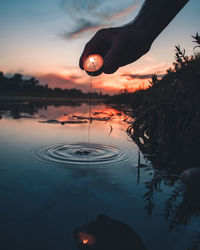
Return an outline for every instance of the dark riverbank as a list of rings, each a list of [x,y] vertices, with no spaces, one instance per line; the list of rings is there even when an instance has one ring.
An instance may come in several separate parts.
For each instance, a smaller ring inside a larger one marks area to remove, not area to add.
[[[111,98],[111,102],[116,103],[124,103],[133,107],[133,115],[135,121],[127,130],[128,134],[138,146],[139,148],[153,164],[155,168],[162,169],[171,168],[177,171],[181,171],[185,169],[200,166],[199,160],[200,148],[199,149],[200,141],[200,53],[190,57],[185,55],[185,51],[176,46],[176,61],[173,69],[170,68],[162,79],[158,79],[156,75],[153,75],[148,89],[139,91],[132,93],[122,93]],[[198,34],[195,38],[198,43],[200,43]]]
[[[82,102],[89,103],[89,102],[96,103],[105,103],[107,100],[107,98],[99,98],[81,97],[59,97],[53,97],[33,96],[22,96],[10,95],[6,95],[4,96],[0,95],[0,103],[5,102],[9,103],[16,102],[39,102],[49,104],[57,103],[61,104],[76,103]]]

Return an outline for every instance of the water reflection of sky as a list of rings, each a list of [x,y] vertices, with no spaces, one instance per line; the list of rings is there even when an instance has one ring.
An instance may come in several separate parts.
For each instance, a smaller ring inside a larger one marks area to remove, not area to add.
[[[178,184],[166,185],[167,179],[160,181],[158,190],[153,190],[153,198],[154,206],[152,210],[152,215],[148,215],[147,210],[148,200],[142,197],[149,191],[144,182],[151,182],[156,173],[152,170],[147,171],[148,166],[140,169],[140,180],[137,185],[138,178],[137,161],[138,154],[137,147],[127,136],[125,131],[131,118],[127,119],[127,114],[113,108],[102,105],[93,105],[92,110],[93,116],[107,116],[112,113],[110,121],[93,121],[90,125],[90,142],[105,145],[110,145],[122,149],[128,149],[126,158],[131,162],[127,168],[127,161],[121,162],[112,167],[102,168],[98,165],[89,164],[89,168],[82,168],[80,163],[79,168],[69,168],[65,165],[55,163],[51,164],[41,161],[34,157],[35,149],[48,145],[56,145],[60,143],[75,143],[88,141],[88,129],[89,123],[81,124],[55,124],[41,123],[37,121],[53,119],[62,120],[71,119],[73,115],[82,116],[88,116],[88,106],[84,104],[80,106],[50,106],[46,109],[39,109],[32,119],[28,118],[12,119],[7,116],[0,119],[0,156],[1,160],[0,175],[0,195],[1,199],[0,214],[1,227],[0,227],[3,249],[76,249],[72,236],[73,231],[76,227],[89,222],[100,214],[105,214],[114,219],[119,220],[133,228],[143,240],[148,249],[179,250],[187,249],[191,241],[196,239],[198,224],[193,218],[186,227],[180,226],[178,232],[176,228],[169,233],[169,222],[163,216],[165,209],[166,202]],[[112,133],[109,132],[112,125]],[[143,157],[141,163],[145,163]]]

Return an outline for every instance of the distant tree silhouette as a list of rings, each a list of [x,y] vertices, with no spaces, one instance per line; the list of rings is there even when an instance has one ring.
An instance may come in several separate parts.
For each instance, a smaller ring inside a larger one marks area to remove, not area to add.
[[[75,88],[69,89],[53,88],[55,89],[49,88],[48,84],[42,85],[39,82],[35,77],[30,77],[29,79],[25,78],[22,74],[16,73],[11,77],[10,78],[6,76],[5,76],[3,72],[0,72],[0,95],[7,95],[28,96],[36,96],[57,97],[90,97],[88,96],[97,97],[108,97],[107,95],[103,95],[102,93],[98,94],[97,92],[88,93],[84,93],[80,90]]]

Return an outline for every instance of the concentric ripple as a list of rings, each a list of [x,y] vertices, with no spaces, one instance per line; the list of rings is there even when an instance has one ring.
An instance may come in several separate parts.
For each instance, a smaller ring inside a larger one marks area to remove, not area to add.
[[[131,152],[127,149],[122,149],[112,146],[90,143],[78,143],[76,144],[64,144],[52,145],[38,148],[33,152],[35,157],[39,160],[42,161],[53,164],[61,164],[68,168],[77,167],[75,168],[94,167],[102,168],[113,167],[124,167],[128,166],[133,165],[133,157]]]

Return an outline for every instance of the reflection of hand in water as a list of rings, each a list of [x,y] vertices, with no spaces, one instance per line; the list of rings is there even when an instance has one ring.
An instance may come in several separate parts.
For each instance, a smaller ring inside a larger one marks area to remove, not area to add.
[[[96,220],[92,221],[88,224],[84,225],[79,228],[76,228],[74,232],[74,239],[77,244],[79,250],[80,249],[103,250],[144,250],[146,249],[143,244],[142,239],[127,225],[119,221],[111,219],[105,215],[99,215]]]
[[[200,169],[199,167],[197,168],[193,168],[185,170],[181,175],[180,178],[183,183],[194,192],[198,193],[200,196]]]

